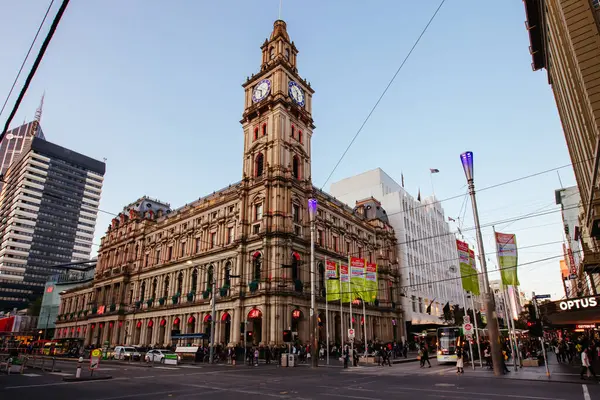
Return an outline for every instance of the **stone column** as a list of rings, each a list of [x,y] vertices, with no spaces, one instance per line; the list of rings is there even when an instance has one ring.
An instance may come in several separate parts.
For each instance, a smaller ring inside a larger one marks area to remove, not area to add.
[[[243,322],[241,318],[242,312],[242,307],[236,307],[232,309],[232,316],[231,339],[231,343],[235,345],[236,344],[240,343],[241,337],[241,322]]]

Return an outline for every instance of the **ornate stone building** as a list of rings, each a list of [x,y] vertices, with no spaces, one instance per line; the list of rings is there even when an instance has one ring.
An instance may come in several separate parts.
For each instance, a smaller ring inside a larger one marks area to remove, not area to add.
[[[241,181],[176,210],[171,210],[168,204],[144,197],[129,205],[113,220],[101,242],[95,279],[91,285],[64,293],[55,337],[76,337],[88,344],[162,344],[200,342],[202,335],[210,332],[211,296],[216,296],[215,341],[226,344],[242,343],[244,330],[251,332],[253,343],[271,344],[283,342],[282,331],[291,328],[298,333],[298,339],[305,342],[309,339],[310,285],[310,226],[307,205],[311,197],[318,199],[315,239],[320,340],[325,341],[325,324],[329,323],[330,341],[341,342],[340,302],[329,304],[329,322],[325,315],[325,259],[345,261],[349,254],[379,264],[378,301],[366,305],[366,322],[362,317],[362,307],[355,311],[357,337],[360,341],[366,323],[368,339],[392,340],[402,336],[402,317],[400,308],[395,235],[380,204],[374,198],[361,201],[353,209],[313,186],[311,180],[311,143],[314,126],[311,113],[313,89],[297,72],[297,50],[287,34],[285,21],[278,20],[269,39],[262,46],[262,61],[259,73],[247,79],[245,85],[245,108],[241,122],[244,136],[243,176]],[[343,309],[344,327],[349,325],[348,304]],[[217,282],[215,293],[210,290],[213,279]]]

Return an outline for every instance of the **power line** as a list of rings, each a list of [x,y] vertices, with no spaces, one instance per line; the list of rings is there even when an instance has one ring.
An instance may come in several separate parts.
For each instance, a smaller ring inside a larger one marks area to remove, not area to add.
[[[47,48],[67,7],[69,0],[63,0],[63,1],[55,17],[44,41],[33,64],[22,89],[5,124],[4,128],[0,136],[0,142],[2,140],[8,130],[10,124],[15,115],[26,92],[43,58]]]
[[[323,189],[349,150],[381,101],[406,63],[435,18],[446,0],[442,0],[437,8],[425,26],[409,51],[378,99],[372,108],[349,144],[325,181],[320,189],[323,190]]]
[[[32,42],[20,67],[13,83],[6,98],[0,111],[1,116],[10,98],[22,71],[40,32],[44,24],[54,2],[54,0],[51,1],[41,22],[34,37]]]

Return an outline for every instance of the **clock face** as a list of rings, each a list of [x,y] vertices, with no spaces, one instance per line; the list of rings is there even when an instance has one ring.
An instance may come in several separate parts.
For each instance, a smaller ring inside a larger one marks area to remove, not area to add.
[[[270,80],[266,79],[264,79],[259,82],[255,87],[253,91],[252,98],[253,102],[255,103],[260,101],[264,99],[270,92],[271,84]]]
[[[297,83],[293,81],[290,81],[289,86],[289,94],[292,99],[300,106],[304,106],[305,102],[305,98],[303,90],[299,87]]]

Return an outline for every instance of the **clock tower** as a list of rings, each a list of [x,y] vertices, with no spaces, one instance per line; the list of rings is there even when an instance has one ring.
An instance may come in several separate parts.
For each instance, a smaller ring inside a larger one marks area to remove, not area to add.
[[[255,181],[261,180],[266,176],[283,177],[301,182],[310,181],[311,175],[310,167],[311,141],[314,126],[311,112],[313,91],[309,83],[298,74],[297,65],[298,50],[290,39],[286,29],[286,23],[281,20],[276,20],[270,38],[265,40],[261,48],[262,56],[260,72],[249,77],[244,85],[245,93],[244,111],[242,121],[244,136],[244,152],[243,177]]]

